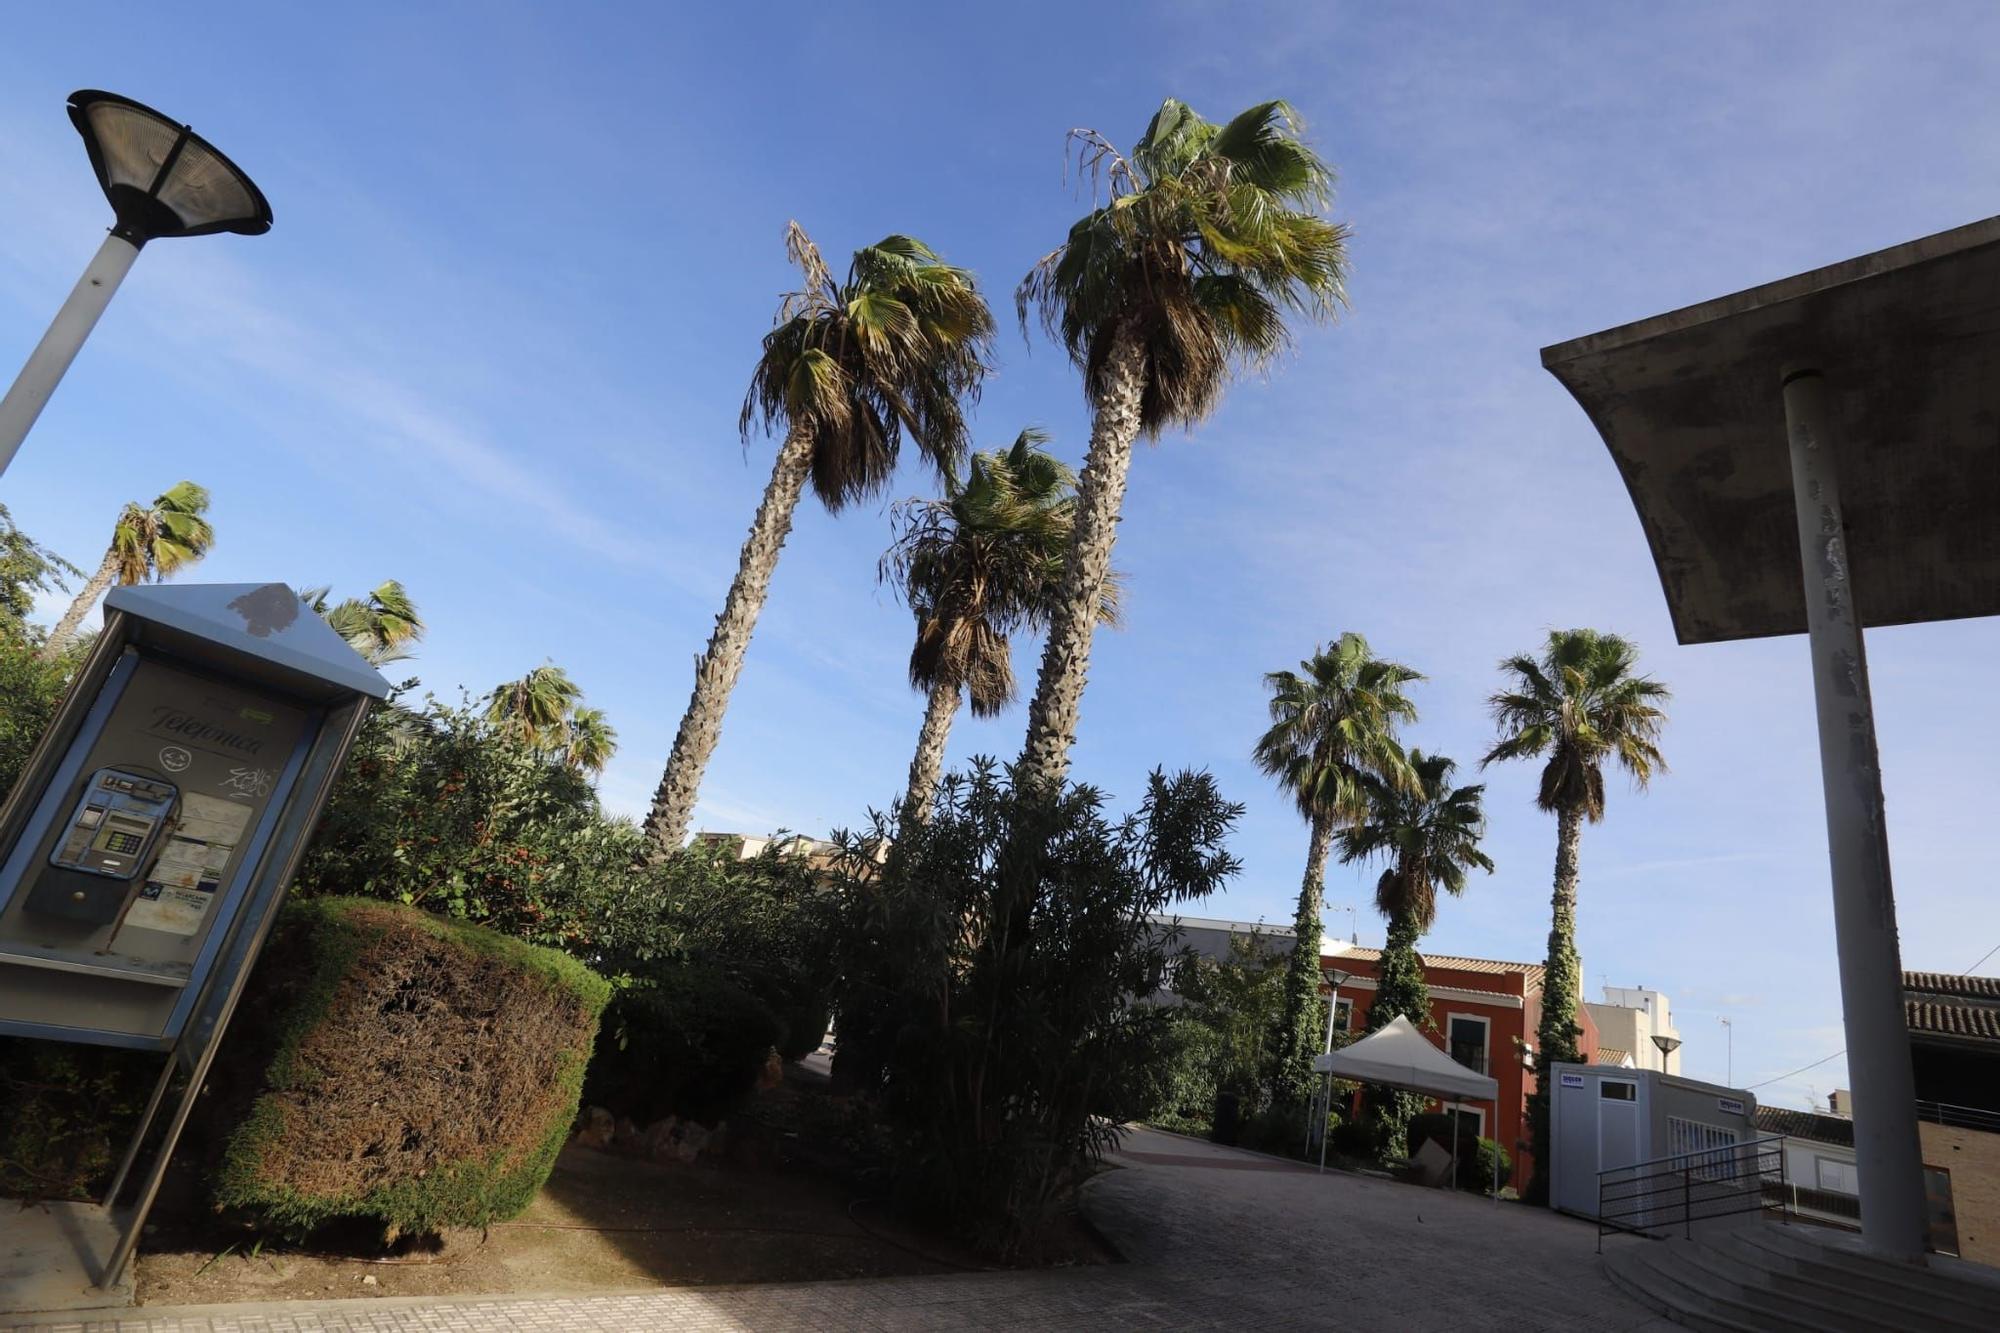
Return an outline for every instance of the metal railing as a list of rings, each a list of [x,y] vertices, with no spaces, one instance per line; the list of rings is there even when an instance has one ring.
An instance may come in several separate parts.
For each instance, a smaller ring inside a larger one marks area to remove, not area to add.
[[[1789,1191],[1783,1135],[1769,1135],[1725,1146],[1684,1152],[1598,1172],[1598,1248],[1601,1253],[1603,1235],[1614,1231],[1654,1235],[1679,1227],[1691,1238],[1694,1222],[1774,1208],[1783,1215]]]
[[[1949,1126],[2000,1133],[2000,1112],[1984,1109],[1934,1102],[1919,1101],[1915,1103],[1919,1120]]]

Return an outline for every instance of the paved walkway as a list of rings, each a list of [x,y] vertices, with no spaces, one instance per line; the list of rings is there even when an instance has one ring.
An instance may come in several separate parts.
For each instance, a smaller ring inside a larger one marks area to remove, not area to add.
[[[1593,1227],[1544,1212],[1329,1172],[1151,1131],[1129,1138],[1120,1165],[1088,1186],[1088,1213],[1133,1262],[1098,1268],[730,1288],[678,1288],[593,1297],[348,1301],[172,1310],[141,1308],[115,1320],[14,1325],[46,1333],[511,1333],[518,1330],[855,1331],[1006,1329],[1106,1333],[1126,1329],[1565,1330],[1674,1330],[1613,1290],[1597,1263]]]

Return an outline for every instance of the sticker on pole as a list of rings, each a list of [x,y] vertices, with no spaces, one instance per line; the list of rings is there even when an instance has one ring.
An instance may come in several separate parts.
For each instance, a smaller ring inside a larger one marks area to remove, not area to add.
[[[1719,1109],[1723,1112],[1729,1114],[1741,1115],[1745,1113],[1745,1103],[1741,1100],[1729,1098],[1718,1098]]]
[[[1582,1088],[1586,1085],[1584,1076],[1580,1073],[1562,1072],[1560,1076],[1560,1086],[1567,1088]]]

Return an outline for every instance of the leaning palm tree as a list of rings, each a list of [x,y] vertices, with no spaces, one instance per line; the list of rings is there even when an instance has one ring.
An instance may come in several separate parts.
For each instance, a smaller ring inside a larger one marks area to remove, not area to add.
[[[1321,910],[1325,865],[1336,829],[1362,821],[1368,813],[1366,780],[1370,775],[1401,785],[1411,781],[1408,765],[1395,734],[1399,723],[1414,720],[1418,712],[1403,687],[1423,677],[1410,667],[1375,657],[1365,637],[1349,632],[1302,663],[1300,671],[1268,673],[1271,726],[1255,744],[1255,761],[1296,803],[1309,828],[1308,858],[1298,900],[1273,1099],[1284,1105],[1300,1105],[1310,1092],[1320,980]]]
[[[1075,513],[1074,473],[1044,449],[1046,433],[1032,429],[1022,432],[1009,450],[974,454],[965,480],[946,474],[944,497],[898,505],[896,539],[881,563],[881,576],[901,589],[916,616],[917,636],[909,662],[910,684],[929,699],[901,809],[905,820],[926,821],[942,768],[947,739],[963,694],[977,717],[995,716],[1013,700],[1016,687],[1008,636],[1018,631],[1045,629],[1059,589]],[[1116,579],[1107,581],[1099,618],[1116,620]]]
[[[1539,658],[1521,653],[1500,663],[1508,686],[1490,697],[1499,737],[1481,763],[1546,756],[1537,793],[1537,806],[1556,816],[1558,833],[1551,914],[1536,1051],[1538,1091],[1529,1100],[1535,1161],[1548,1163],[1547,1078],[1552,1063],[1578,1060],[1580,980],[1575,938],[1579,872],[1578,855],[1582,823],[1601,821],[1605,808],[1603,768],[1608,759],[1626,770],[1638,790],[1666,766],[1657,742],[1666,717],[1661,706],[1671,697],[1666,686],[1636,672],[1637,647],[1621,637],[1589,629],[1551,630]],[[1546,1170],[1538,1170],[1530,1187],[1537,1196],[1546,1197]]]
[[[753,424],[784,438],[739,559],[739,566],[706,649],[696,660],[696,683],[646,821],[648,855],[656,860],[678,849],[686,834],[703,773],[719,738],[720,727],[785,537],[807,480],[830,512],[876,492],[890,478],[905,430],[928,461],[943,471],[963,456],[966,432],[961,402],[976,398],[987,369],[994,320],[970,272],[947,265],[924,243],[898,234],[854,253],[845,281],[836,281],[810,239],[795,222],[787,228],[787,251],[804,275],[802,288],[784,297],[754,373],[738,424],[746,440]]]
[[[1236,368],[1266,364],[1288,341],[1287,315],[1330,319],[1344,302],[1346,228],[1322,215],[1330,197],[1332,170],[1301,140],[1298,119],[1282,101],[1259,104],[1218,127],[1171,98],[1156,113],[1128,160],[1096,131],[1072,131],[1084,168],[1106,184],[1109,199],[1073,225],[1064,244],[1042,259],[1016,292],[1024,330],[1031,307],[1083,373],[1094,424],[1078,492],[1078,519],[1030,710],[1022,767],[1027,780],[1051,790],[1065,777],[1134,444],[1173,425],[1191,426],[1211,413]]]
[[[351,597],[329,604],[331,589],[327,585],[302,589],[299,595],[310,609],[322,617],[352,648],[376,667],[409,658],[414,644],[423,638],[427,628],[413,601],[398,580],[386,580],[362,598]]]
[[[59,657],[74,639],[85,616],[114,581],[122,587],[166,578],[203,558],[215,543],[215,533],[203,515],[211,501],[207,489],[185,479],[155,498],[150,507],[128,502],[117,521],[103,560],[45,641],[42,652],[49,661]]]
[[[582,698],[582,691],[561,668],[549,662],[528,671],[522,678],[500,685],[489,695],[485,717],[504,733],[543,751],[561,751],[567,743],[570,717]]]

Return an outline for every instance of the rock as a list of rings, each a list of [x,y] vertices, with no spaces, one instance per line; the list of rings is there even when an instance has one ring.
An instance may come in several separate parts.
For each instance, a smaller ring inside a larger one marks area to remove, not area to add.
[[[706,1145],[711,1135],[709,1130],[695,1122],[687,1122],[682,1128],[678,1151],[679,1160],[691,1164]]]
[[[363,1285],[373,1286],[378,1285],[378,1278],[373,1274],[363,1276],[361,1280]]]
[[[586,1109],[576,1136],[577,1142],[582,1146],[600,1151],[609,1150],[617,1130],[616,1121],[608,1110],[594,1106]]]
[[[758,1079],[757,1085],[758,1091],[767,1091],[775,1089],[783,1083],[784,1071],[783,1062],[775,1047],[769,1053]]]
[[[615,1123],[614,1145],[623,1150],[644,1152],[643,1134],[637,1125],[628,1117],[619,1117]]]
[[[681,1128],[678,1117],[670,1116],[651,1125],[643,1132],[640,1143],[641,1148],[645,1155],[656,1161],[672,1160],[676,1157]]]

